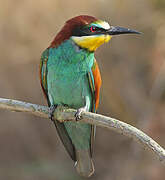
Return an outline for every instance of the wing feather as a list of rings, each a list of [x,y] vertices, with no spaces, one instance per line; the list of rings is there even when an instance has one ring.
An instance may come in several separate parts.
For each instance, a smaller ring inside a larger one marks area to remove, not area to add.
[[[91,90],[92,94],[92,110],[91,110],[92,112],[96,112],[97,109],[99,104],[99,99],[101,83],[101,77],[98,65],[96,60],[95,60],[91,70],[88,74],[88,77]],[[91,137],[90,148],[91,156],[92,158],[93,146],[95,137],[96,127],[95,125],[91,125]]]
[[[95,104],[96,110],[97,110],[99,103],[100,90],[102,82],[101,77],[101,76],[100,72],[99,67],[96,60],[95,61],[95,62],[92,68],[93,75],[94,79],[95,93]]]
[[[64,145],[64,146],[71,157],[75,162],[76,160],[76,158],[75,149],[69,136],[63,123],[61,123],[56,120],[53,121],[56,127],[58,133],[61,140]],[[48,95],[47,78],[48,69],[47,68],[47,63],[49,55],[49,49],[46,49],[43,53],[41,57],[40,64],[40,80],[41,86],[43,90],[43,91],[48,103],[48,106],[51,106]]]
[[[48,102],[49,105],[48,93],[47,86],[47,71],[48,73],[47,68],[47,64],[49,53],[48,49],[46,49],[42,54],[40,61],[40,83],[45,96]]]

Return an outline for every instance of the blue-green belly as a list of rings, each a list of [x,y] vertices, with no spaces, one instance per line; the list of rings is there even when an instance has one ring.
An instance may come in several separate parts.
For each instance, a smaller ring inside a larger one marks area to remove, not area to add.
[[[91,111],[92,105],[92,96],[88,78],[87,74],[90,70],[93,64],[94,58],[93,54],[87,53],[83,50],[78,53],[74,49],[74,57],[71,51],[72,57],[68,50],[71,45],[66,44],[69,48],[62,53],[58,53],[57,50],[60,51],[60,49],[50,49],[48,62],[47,66],[48,66],[47,82],[48,90],[48,95],[51,105],[56,104],[64,104],[69,107],[77,109],[83,107],[88,103],[88,111]],[[65,122],[64,124],[69,135],[76,149],[89,149],[90,143],[91,125],[86,124],[79,122]]]

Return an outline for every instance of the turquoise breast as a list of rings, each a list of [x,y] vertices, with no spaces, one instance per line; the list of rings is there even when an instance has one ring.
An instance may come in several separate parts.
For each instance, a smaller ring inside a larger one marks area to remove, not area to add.
[[[85,97],[89,95],[90,101],[92,97],[88,79],[86,74],[90,71],[92,66],[94,62],[94,53],[89,52],[83,49],[78,48],[72,41],[73,40],[67,40],[57,48],[50,48],[49,51],[49,58],[47,63],[48,69],[49,69],[47,78],[48,88],[48,93],[51,104],[65,104],[73,108],[79,108],[85,105]]]
[[[64,104],[71,108],[77,109],[83,107],[88,103],[87,106],[88,107],[87,111],[91,111],[92,105],[92,97],[89,80],[87,75],[91,68],[94,62],[94,53],[91,53],[84,49],[80,49],[72,40],[67,40],[61,44],[58,48],[49,48],[49,56],[47,64],[48,72],[47,76],[48,96],[51,104]],[[89,149],[90,147],[91,129],[91,125],[79,122],[64,122],[64,125],[76,149]],[[85,100],[88,99],[88,102]]]

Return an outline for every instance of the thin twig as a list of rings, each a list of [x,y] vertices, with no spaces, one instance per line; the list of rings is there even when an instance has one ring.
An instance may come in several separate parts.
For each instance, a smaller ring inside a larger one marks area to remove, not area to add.
[[[146,148],[152,151],[154,156],[157,157],[165,166],[165,150],[156,142],[150,137],[138,129],[128,124],[113,118],[108,117],[98,114],[88,112],[84,112],[83,114],[82,112],[82,118],[80,121],[85,123],[94,124],[98,126],[103,127],[107,129],[112,130],[119,133],[132,138],[137,142],[141,144]],[[49,111],[48,107],[29,103],[24,102],[15,100],[0,98],[0,108],[3,109],[20,112],[28,112],[36,116],[38,116],[44,118],[48,118]],[[72,109],[68,109],[64,107],[60,106],[59,105],[54,114],[54,119],[61,121],[59,122],[70,121],[75,121],[75,116],[74,116],[76,111]]]

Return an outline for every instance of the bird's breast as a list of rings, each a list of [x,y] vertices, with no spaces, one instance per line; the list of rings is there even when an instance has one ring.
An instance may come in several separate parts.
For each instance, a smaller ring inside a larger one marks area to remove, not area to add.
[[[65,104],[73,108],[77,108],[81,107],[85,105],[85,97],[88,96],[91,98],[91,94],[90,89],[89,82],[87,78],[87,75],[79,73],[72,73],[69,75],[65,73],[59,73],[55,74],[53,70],[52,72],[51,69],[48,73],[48,96],[49,94],[51,101],[52,99],[52,104]]]
[[[47,78],[48,92],[49,98],[52,104],[65,104],[73,108],[77,108],[81,107],[85,105],[85,96],[89,96],[90,100],[92,97],[89,82],[87,75],[91,68],[94,62],[94,54],[90,53],[87,52],[83,50],[79,52],[74,48],[67,45],[68,49],[65,48],[51,49],[50,50],[47,66],[48,70]]]

